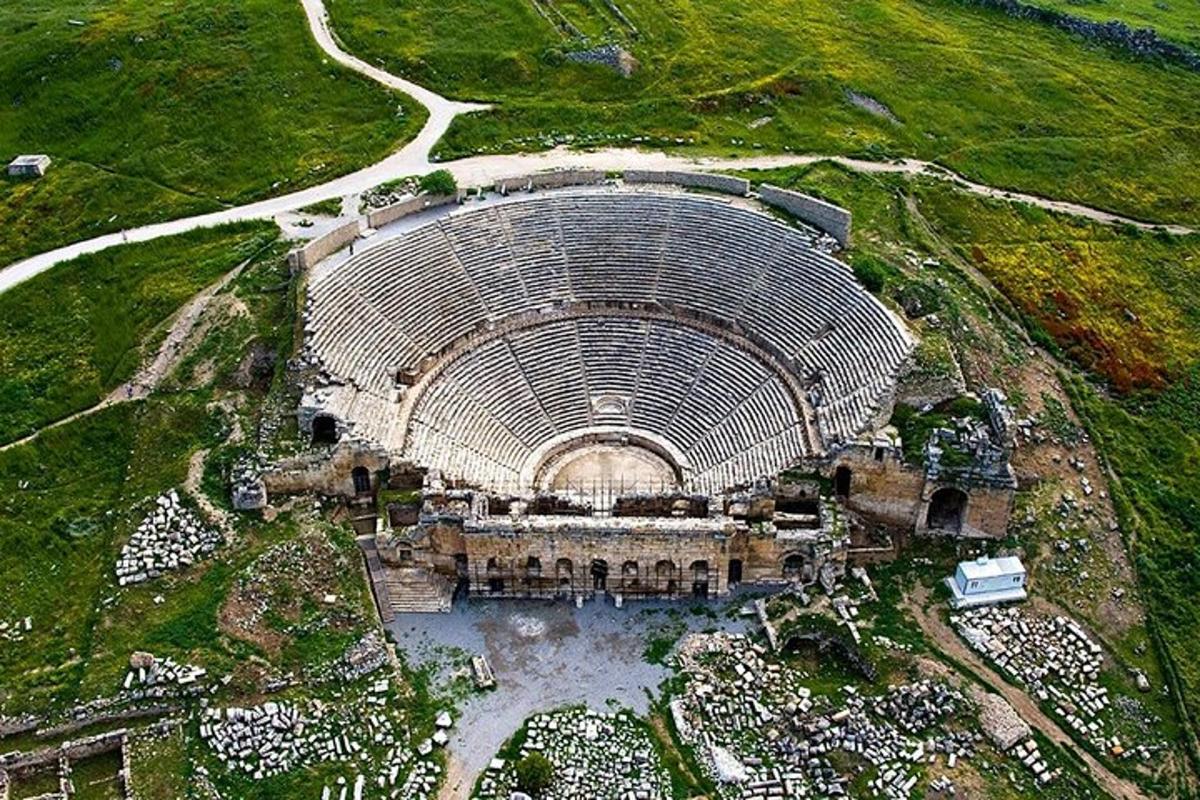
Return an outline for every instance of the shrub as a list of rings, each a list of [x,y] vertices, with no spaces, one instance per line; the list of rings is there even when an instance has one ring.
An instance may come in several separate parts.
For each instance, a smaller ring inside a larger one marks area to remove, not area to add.
[[[893,275],[894,271],[892,267],[881,260],[872,256],[860,256],[852,260],[851,264],[853,272],[858,281],[871,293],[878,294],[882,291],[889,278]]]
[[[553,777],[553,766],[547,757],[537,752],[526,755],[515,764],[515,771],[517,787],[522,791],[532,796],[537,797],[549,787]]]
[[[419,187],[422,193],[438,195],[449,195],[457,192],[457,184],[455,179],[449,171],[443,169],[432,172],[420,178]]]

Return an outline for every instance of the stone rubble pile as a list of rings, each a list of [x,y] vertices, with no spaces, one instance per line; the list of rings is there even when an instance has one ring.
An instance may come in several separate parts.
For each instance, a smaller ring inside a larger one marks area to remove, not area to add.
[[[0,640],[11,642],[19,642],[23,640],[26,634],[32,631],[33,625],[32,618],[28,616],[13,622],[6,621],[0,621]]]
[[[166,572],[185,568],[214,551],[223,541],[221,534],[205,525],[191,510],[183,506],[176,490],[172,491],[157,498],[155,509],[145,517],[122,550],[116,566],[116,575],[121,586],[136,584],[159,577]]]
[[[671,797],[670,782],[646,731],[629,711],[604,713],[582,708],[572,708],[532,717],[526,725],[527,738],[522,747],[520,756],[535,752],[541,752],[554,766],[552,786],[540,795],[540,800],[653,800]],[[478,800],[507,800],[516,796],[515,761],[496,758],[485,772],[474,796]]]
[[[339,672],[342,679],[348,681],[353,681],[377,671],[388,663],[388,652],[386,646],[377,630],[371,630],[361,639],[349,647],[339,662]]]
[[[138,691],[141,696],[162,697],[173,693],[179,689],[185,689],[196,686],[207,674],[206,669],[197,666],[177,663],[168,657],[160,659],[148,653],[140,652],[133,654],[130,660],[130,668],[125,677],[122,688],[127,691]]]
[[[379,678],[347,703],[311,701],[304,707],[288,702],[268,702],[248,708],[206,708],[202,714],[200,732],[202,738],[228,768],[260,780],[298,768],[326,762],[345,763],[353,769],[352,778],[339,777],[334,787],[324,786],[322,800],[360,800],[364,797],[387,797],[396,800],[429,800],[436,790],[442,768],[431,756],[435,746],[445,744],[452,721],[447,713],[439,716],[436,734],[413,748],[408,724],[397,711],[389,678]]]
[[[852,777],[833,766],[846,760],[838,754],[850,753],[876,767],[877,775],[869,784],[873,795],[907,799],[920,778],[921,766],[943,757],[948,767],[974,755],[981,735],[974,731],[950,729],[949,724],[967,705],[961,693],[930,680],[892,687],[879,696],[863,696],[852,686],[843,687],[838,696],[815,696],[796,671],[765,660],[766,650],[740,635],[720,633],[690,635],[679,647],[678,664],[689,679],[684,693],[672,703],[671,710],[679,735],[697,751],[724,799],[846,795]]]
[[[1109,690],[1100,684],[1100,674],[1103,663],[1102,649],[1077,623],[1062,616],[1045,616],[1028,614],[1016,607],[1002,608],[990,607],[970,611],[951,618],[952,623],[972,647],[998,666],[1021,681],[1040,702],[1053,704],[1057,713],[1071,728],[1101,749],[1121,746],[1119,741],[1112,741],[1106,732],[1110,706]]]
[[[267,702],[261,705],[247,708],[229,707],[224,709],[210,708],[204,712],[200,728],[201,737],[211,746],[220,760],[234,769],[249,774],[258,779],[286,772],[306,761],[308,740],[303,737],[310,723],[296,706],[286,703]],[[348,751],[351,743],[346,740]],[[342,743],[338,742],[339,751]]]

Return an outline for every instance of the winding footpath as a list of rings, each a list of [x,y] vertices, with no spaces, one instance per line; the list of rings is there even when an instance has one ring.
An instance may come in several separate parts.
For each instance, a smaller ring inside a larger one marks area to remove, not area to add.
[[[692,170],[765,169],[830,161],[863,173],[921,175],[946,181],[965,191],[982,196],[1022,202],[1054,212],[1070,214],[1105,224],[1129,225],[1146,230],[1164,230],[1181,235],[1198,232],[1192,227],[1148,223],[1079,204],[979,184],[933,163],[910,159],[881,162],[826,155],[778,155],[743,158],[691,158],[659,152],[624,149],[574,151],[561,148],[541,153],[481,156],[440,163],[430,162],[429,155],[457,115],[486,110],[489,106],[453,101],[371,65],[343,50],[333,33],[323,0],[301,0],[311,32],[320,48],[333,60],[387,87],[408,95],[428,109],[428,119],[416,138],[388,157],[363,169],[310,188],[237,207],[104,235],[38,254],[0,270],[0,293],[67,260],[129,242],[140,242],[231,222],[268,219],[321,201],[360,193],[391,179],[430,172],[434,168],[449,169],[461,186],[485,185],[498,178],[557,168],[586,167],[611,171],[630,169]]]
[[[932,611],[926,608],[929,592],[922,588],[905,602],[905,606],[915,619],[922,631],[935,642],[939,650],[963,664],[994,692],[1003,697],[1024,721],[1059,746],[1070,751],[1087,766],[1091,776],[1110,797],[1119,800],[1151,800],[1134,782],[1115,774],[1087,750],[1082,747],[1055,721],[1043,711],[1029,694],[1011,683],[994,670],[966,645],[958,635]]]

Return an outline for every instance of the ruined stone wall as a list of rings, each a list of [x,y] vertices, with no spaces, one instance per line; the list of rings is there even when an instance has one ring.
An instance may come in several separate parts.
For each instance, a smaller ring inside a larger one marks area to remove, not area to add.
[[[748,180],[725,175],[693,172],[676,171],[627,170],[624,174],[624,182],[632,184],[666,184],[703,189],[742,196],[749,194],[750,184]]]
[[[327,453],[317,453],[278,462],[261,474],[263,483],[269,495],[313,493],[335,496],[352,497],[356,496],[352,475],[353,470],[358,467],[365,467],[370,474],[373,488],[377,486],[377,474],[388,467],[389,458],[386,452],[380,448],[351,442],[343,442]]]
[[[602,560],[607,563],[607,578],[603,591],[624,597],[689,596],[692,592],[694,562],[707,561],[708,594],[721,595],[727,592],[727,574],[730,551],[728,539],[707,533],[687,534],[676,532],[597,533],[574,530],[518,536],[469,533],[464,537],[472,596],[590,596],[597,592],[591,570],[594,561]],[[540,574],[530,572],[527,566],[531,555],[540,561]],[[570,559],[572,569],[567,573],[558,568],[559,559]],[[657,568],[660,561],[671,561],[672,569],[663,571]],[[503,590],[489,585],[491,579],[503,580]],[[636,562],[636,572],[626,570],[626,562]],[[496,559],[496,569],[488,570],[489,559]]]
[[[851,213],[847,210],[827,202],[805,194],[776,187],[768,184],[759,187],[759,195],[764,202],[780,208],[799,219],[816,227],[836,239],[843,248],[849,245],[851,233]]]
[[[302,247],[289,253],[288,258],[289,265],[293,271],[303,271],[308,269],[325,258],[350,244],[360,235],[362,219],[358,218],[342,225],[323,235],[312,240]]]
[[[1119,21],[1097,22],[1057,11],[1013,0],[966,0],[977,5],[1000,10],[1011,16],[1050,25],[1091,41],[1120,48],[1141,57],[1167,60],[1180,64],[1193,71],[1200,71],[1200,54],[1164,39],[1151,28],[1135,29]]]
[[[1003,487],[976,486],[964,489],[968,496],[967,504],[959,536],[971,538],[1003,538],[1007,533],[1007,529],[1016,493],[1012,489]],[[917,533],[928,533],[938,535],[939,531],[931,531],[927,526],[929,501],[934,493],[940,488],[954,485],[930,482],[924,489],[922,496],[923,503],[915,528]]]
[[[849,509],[884,525],[903,531],[913,531],[919,534],[935,533],[928,528],[928,512],[931,498],[938,489],[956,485],[949,482],[928,480],[924,469],[907,466],[900,459],[899,452],[892,448],[883,448],[883,460],[877,461],[872,447],[850,447],[837,454],[830,468],[830,476],[834,475],[837,467],[844,466],[851,470],[850,494],[844,501]],[[973,538],[1000,538],[1005,536],[1015,494],[1011,488],[983,485],[957,486],[967,494],[968,499],[960,535]]]
[[[589,597],[601,592],[628,598],[692,597],[695,580],[707,578],[707,592],[712,597],[727,594],[732,562],[740,562],[741,583],[779,583],[785,579],[784,562],[790,556],[799,556],[804,566],[794,577],[813,582],[822,564],[831,557],[829,542],[818,535],[778,535],[769,527],[740,528],[723,534],[710,531],[656,531],[648,528],[626,531],[580,529],[564,524],[561,530],[527,533],[466,531],[454,524],[432,524],[410,543],[398,539],[381,547],[380,553],[386,564],[397,567],[407,563],[428,567],[449,579],[458,578],[457,556],[466,556],[466,568],[473,597]],[[607,575],[602,589],[597,587],[591,568],[596,560],[607,563]],[[707,561],[707,572],[698,576],[692,566]],[[399,551],[408,549],[412,561],[403,561]],[[560,558],[570,561],[570,570],[560,569]],[[660,569],[660,562],[670,562],[671,569]],[[537,559],[531,569],[530,558]]]
[[[367,213],[367,223],[370,228],[379,228],[397,220],[428,209],[436,208],[461,202],[466,192],[459,191],[458,193],[449,195],[421,195],[410,197],[382,208]]]
[[[903,529],[912,529],[924,504],[922,494],[926,483],[924,471],[905,466],[894,449],[884,448],[883,460],[877,462],[872,448],[850,448],[839,453],[834,463],[834,468],[843,466],[851,469],[851,482],[846,504],[850,510],[862,514],[888,526]]]
[[[550,172],[533,174],[497,180],[494,186],[496,192],[507,194],[513,191],[526,191],[561,188],[571,186],[600,184],[606,180],[606,175],[603,171],[580,169],[568,169]]]

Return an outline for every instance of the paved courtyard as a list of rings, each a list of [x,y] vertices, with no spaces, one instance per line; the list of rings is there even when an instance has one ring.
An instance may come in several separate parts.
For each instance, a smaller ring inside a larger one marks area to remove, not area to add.
[[[532,714],[579,703],[601,711],[614,702],[644,715],[649,709],[649,696],[671,672],[667,667],[648,662],[644,656],[647,643],[664,634],[715,628],[740,632],[746,626],[741,619],[728,619],[724,602],[705,606],[700,614],[692,604],[633,602],[619,609],[608,602],[587,602],[581,609],[564,602],[512,601],[459,602],[450,614],[403,615],[388,627],[413,666],[448,663],[452,648],[488,657],[497,681],[496,691],[473,695],[463,703],[449,745],[452,760],[447,797],[467,797],[475,779],[503,743]]]

